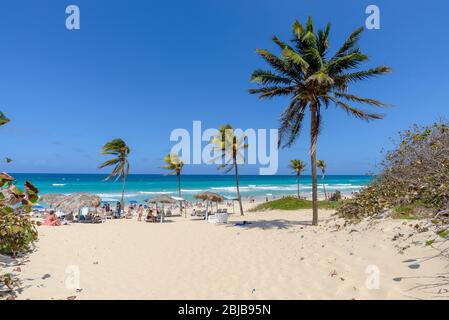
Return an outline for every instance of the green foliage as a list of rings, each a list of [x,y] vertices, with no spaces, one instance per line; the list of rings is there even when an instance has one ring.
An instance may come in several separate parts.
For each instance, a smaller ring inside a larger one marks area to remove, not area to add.
[[[239,163],[244,163],[244,150],[248,148],[248,146],[245,142],[247,137],[243,135],[237,135],[231,124],[228,124],[220,126],[219,131],[215,136],[213,136],[209,143],[212,147],[215,153],[219,155],[215,160],[221,159],[224,163],[219,166],[219,169],[224,169],[224,172],[227,173],[231,171]]]
[[[308,209],[312,209],[312,201],[301,199],[296,198],[298,197],[287,196],[289,197],[284,197],[280,199],[275,200],[260,204],[249,211],[253,211],[278,210],[291,210]],[[320,209],[336,209],[337,203],[329,201],[319,201],[318,205]]]
[[[114,139],[107,143],[103,146],[101,154],[104,155],[111,155],[115,157],[99,165],[100,169],[105,167],[114,166],[112,173],[105,179],[108,180],[113,177],[116,177],[116,179],[127,176],[130,168],[128,160],[128,156],[130,152],[130,149],[122,139]]]
[[[37,240],[37,231],[33,222],[27,214],[31,211],[31,207],[38,199],[38,189],[32,185],[29,181],[24,182],[24,192],[15,185],[15,179],[6,173],[0,173],[0,254],[5,254],[14,256],[28,251],[33,242]],[[10,121],[1,111],[0,114],[0,127]],[[8,278],[7,276],[1,276],[1,283],[5,284]]]
[[[14,183],[14,178],[2,172],[0,175],[0,254],[3,254],[15,256],[21,253],[27,252],[32,244],[37,240],[37,231],[34,223],[27,214],[31,211],[32,204],[38,200],[38,191],[30,182],[26,181],[24,186],[25,192],[16,187]]]
[[[10,118],[9,120],[1,111],[0,113],[0,126],[1,126],[9,122],[10,122]]]
[[[279,56],[264,49],[255,50],[267,63],[272,70],[257,69],[253,73],[250,80],[259,86],[249,90],[249,94],[257,94],[261,100],[285,96],[291,99],[289,104],[280,117],[280,143],[284,142],[284,146],[291,146],[299,136],[305,115],[308,109],[315,114],[317,122],[311,133],[315,137],[319,134],[321,112],[332,104],[353,116],[367,121],[382,118],[382,115],[363,110],[357,105],[366,105],[376,107],[384,106],[383,103],[374,99],[359,97],[348,92],[350,84],[390,72],[390,67],[382,66],[366,70],[357,70],[362,64],[368,60],[368,56],[362,53],[359,48],[359,41],[363,28],[356,29],[332,56],[329,51],[330,24],[323,29],[316,30],[312,20],[309,16],[305,26],[295,20],[292,27],[292,38],[288,44],[273,36],[273,41],[279,48]]]
[[[291,159],[289,166],[293,171],[296,175],[300,175],[303,170],[304,170],[306,166],[305,162],[301,161],[302,160],[293,159],[292,161]]]
[[[413,220],[418,219],[418,217],[414,215],[415,209],[415,205],[411,204],[400,204],[394,207],[393,208],[393,212],[392,216],[393,218],[409,220]]]
[[[166,169],[172,171],[168,174],[174,174],[179,175],[181,174],[184,163],[179,157],[177,154],[167,154],[163,159],[165,165],[161,166],[161,168]]]
[[[449,237],[449,229],[442,231],[438,233],[439,236],[446,239],[447,238]]]
[[[435,241],[436,240],[427,240],[425,243],[426,246],[432,246]]]
[[[444,123],[438,123],[423,127],[415,126],[411,129],[400,133],[400,142],[395,150],[388,152],[381,165],[383,170],[373,183],[356,194],[354,198],[344,202],[337,210],[339,215],[352,219],[359,219],[363,217],[377,215],[389,210],[398,217],[408,218],[417,217],[424,214],[435,213],[449,208],[449,132],[448,125]]]

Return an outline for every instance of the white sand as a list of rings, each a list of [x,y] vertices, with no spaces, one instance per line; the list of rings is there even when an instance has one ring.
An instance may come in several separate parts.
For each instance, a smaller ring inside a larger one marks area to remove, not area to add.
[[[215,225],[182,217],[170,218],[170,222],[164,224],[139,222],[135,220],[110,220],[100,225],[79,224],[57,227],[39,227],[39,240],[36,250],[17,274],[23,281],[23,290],[18,299],[65,299],[70,296],[75,296],[79,299],[371,299],[444,298],[445,294],[440,288],[409,290],[417,284],[432,281],[425,279],[405,279],[399,282],[392,280],[397,277],[434,276],[438,273],[447,272],[447,262],[437,258],[421,263],[419,269],[411,269],[405,260],[433,256],[437,251],[423,244],[430,236],[427,232],[408,238],[407,234],[412,230],[406,221],[394,220],[382,221],[365,231],[366,224],[335,231],[342,222],[331,217],[331,211],[320,211],[321,221],[318,227],[310,227],[311,209],[293,212],[281,212],[247,213],[243,219],[254,222],[246,227],[235,227],[231,221],[241,221],[241,217],[235,214],[228,225]],[[365,285],[369,276],[366,272],[369,266],[380,271],[379,289],[370,289]],[[80,290],[66,286],[66,282],[70,282],[70,266],[76,266],[80,272]],[[396,240],[391,240],[397,232],[405,235]]]

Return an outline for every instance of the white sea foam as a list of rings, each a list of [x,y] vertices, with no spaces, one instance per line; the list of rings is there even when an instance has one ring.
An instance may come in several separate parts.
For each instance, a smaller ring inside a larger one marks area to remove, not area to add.
[[[150,191],[139,191],[139,194],[144,194],[148,195],[155,194],[171,194],[174,192],[168,191],[156,191],[158,192],[154,191],[156,192]]]
[[[67,184],[53,183],[52,186],[64,186]]]

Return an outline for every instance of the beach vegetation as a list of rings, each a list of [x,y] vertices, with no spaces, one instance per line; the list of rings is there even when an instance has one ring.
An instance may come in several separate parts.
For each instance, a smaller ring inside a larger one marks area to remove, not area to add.
[[[25,181],[24,192],[15,185],[15,179],[6,173],[0,173],[0,254],[15,256],[29,251],[31,246],[37,239],[37,231],[34,223],[28,213],[31,213],[31,207],[38,199],[38,191],[29,181]]]
[[[271,70],[258,69],[253,72],[251,78],[259,87],[248,90],[250,94],[257,94],[261,100],[277,97],[288,97],[290,101],[280,117],[279,145],[283,147],[291,147],[297,139],[301,131],[307,113],[310,113],[310,152],[312,176],[313,225],[318,225],[317,162],[316,158],[317,142],[322,125],[322,116],[324,111],[332,105],[359,119],[369,121],[383,118],[382,114],[361,109],[359,105],[366,105],[376,107],[383,107],[384,103],[374,99],[356,96],[349,91],[350,86],[357,82],[390,72],[390,68],[386,66],[380,66],[360,71],[359,67],[368,60],[368,56],[359,49],[359,40],[364,28],[356,29],[333,55],[329,54],[329,39],[331,27],[329,23],[324,29],[316,29],[310,16],[304,26],[296,20],[292,26],[293,37],[290,43],[283,42],[277,37],[272,38],[273,42],[280,48],[279,56],[264,49],[255,50],[270,66]]]
[[[209,143],[211,144],[215,152],[222,160],[222,164],[219,165],[218,169],[223,169],[225,173],[228,173],[234,169],[236,184],[236,191],[241,215],[244,215],[243,207],[241,197],[239,186],[239,182],[238,163],[244,163],[244,156],[243,151],[248,148],[245,135],[238,136],[233,128],[231,124],[221,125],[217,134],[212,137]]]
[[[374,216],[390,212],[394,215],[422,218],[427,217],[432,218],[438,214],[449,210],[449,123],[440,122],[426,126],[420,126],[416,125],[411,128],[400,133],[400,138],[395,149],[386,153],[385,157],[380,166],[381,172],[370,185],[364,188],[351,199],[344,202],[339,206],[337,211],[339,215],[352,219],[360,219],[367,216]]]
[[[24,191],[17,187],[13,177],[6,173],[0,173],[0,254],[15,256],[28,251],[33,243],[37,240],[37,231],[34,223],[31,219],[28,214],[31,210],[31,206],[38,200],[38,189],[28,181],[25,181],[24,187]],[[0,127],[11,121],[0,111]]]
[[[291,160],[289,166],[293,171],[297,178],[297,194],[298,200],[300,197],[300,179],[302,171],[305,169],[306,165],[303,161],[295,159],[293,160]]]
[[[313,205],[312,201],[303,199],[299,199],[296,197],[290,196],[286,196],[288,197],[283,197],[279,199],[263,203],[256,206],[249,211],[255,212],[259,211],[274,210],[291,210],[308,209],[312,209]],[[321,209],[327,209],[331,210],[336,208],[337,204],[338,203],[330,201],[325,200],[321,201],[318,201],[318,207]]]
[[[115,177],[116,181],[121,178],[122,180],[122,187],[121,204],[122,210],[125,206],[124,199],[126,188],[126,180],[130,170],[130,165],[128,159],[130,153],[130,149],[122,139],[115,139],[108,142],[103,146],[101,154],[104,155],[111,155],[114,157],[112,159],[108,160],[98,166],[101,169],[107,167],[113,167],[111,174],[109,174],[105,180],[108,180]]]

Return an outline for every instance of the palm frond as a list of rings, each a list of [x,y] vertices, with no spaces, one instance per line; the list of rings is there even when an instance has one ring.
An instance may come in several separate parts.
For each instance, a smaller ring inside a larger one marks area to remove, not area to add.
[[[288,85],[292,83],[292,80],[286,77],[283,77],[271,72],[272,71],[261,70],[263,69],[256,69],[251,76],[251,81],[254,82],[265,85],[269,84],[280,85],[278,84],[283,84]]]
[[[369,121],[379,119],[381,119],[385,116],[381,114],[368,112],[351,106],[348,104],[337,99],[334,99],[334,103],[345,111],[349,114],[357,118],[362,120]]]
[[[249,89],[249,93],[252,94],[259,94],[259,98],[262,99],[271,98],[277,96],[283,96],[292,94],[296,88],[295,86],[282,87],[278,86],[273,86],[271,87],[264,87],[253,89]]]
[[[334,92],[334,95],[338,98],[343,98],[349,101],[351,101],[370,105],[378,107],[383,107],[387,105],[378,100],[373,99],[369,98],[364,98],[360,97],[350,94],[342,92]]]
[[[335,60],[343,57],[344,56],[348,55],[348,54],[358,50],[357,46],[358,42],[360,39],[361,34],[364,30],[364,28],[360,27],[353,32],[343,44],[340,48],[335,54],[331,60]]]

